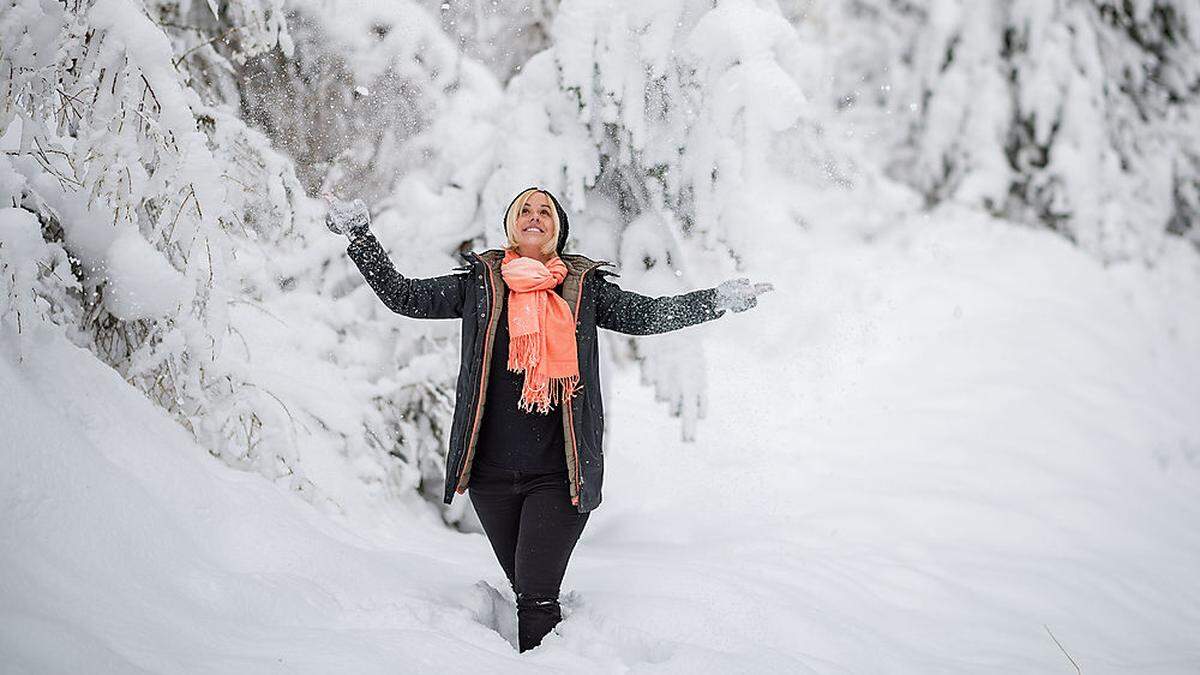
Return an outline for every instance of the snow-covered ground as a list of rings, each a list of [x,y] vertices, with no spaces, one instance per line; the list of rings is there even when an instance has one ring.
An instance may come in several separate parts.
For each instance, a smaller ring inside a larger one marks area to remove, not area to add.
[[[826,230],[759,254],[750,275],[777,284],[757,309],[690,330],[706,344],[711,398],[695,444],[686,444],[633,371],[615,372],[606,404],[610,417],[605,501],[590,521],[565,581],[567,618],[539,649],[519,656],[512,647],[511,600],[487,587],[503,588],[502,575],[482,535],[450,532],[425,510],[369,530],[327,514],[258,475],[231,470],[91,355],[43,328],[19,360],[13,340],[0,341],[0,669],[6,672],[475,672],[556,671],[765,672],[1073,672],[1064,648],[1086,673],[1200,671],[1200,504],[1200,299],[1196,256],[1181,243],[1153,269],[1101,265],[1052,234],[947,211],[890,228],[867,246]]]

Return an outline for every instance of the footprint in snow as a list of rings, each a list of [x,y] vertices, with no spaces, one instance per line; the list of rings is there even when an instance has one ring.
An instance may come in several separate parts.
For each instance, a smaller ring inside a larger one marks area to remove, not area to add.
[[[473,587],[468,606],[477,622],[497,632],[517,650],[518,647],[515,599],[497,589],[485,580],[479,580]]]

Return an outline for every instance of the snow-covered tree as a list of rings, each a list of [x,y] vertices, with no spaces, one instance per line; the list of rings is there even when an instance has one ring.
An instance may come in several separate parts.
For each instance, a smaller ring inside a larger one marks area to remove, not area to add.
[[[498,168],[488,185],[483,204],[498,214],[518,184],[541,184],[562,195],[580,223],[572,232],[584,251],[617,262],[629,287],[645,293],[676,293],[718,281],[717,276],[737,269],[739,251],[748,250],[757,222],[764,230],[798,219],[789,198],[790,158],[780,152],[799,131],[805,100],[796,78],[802,51],[795,32],[774,3],[667,0],[630,5],[590,0],[563,1],[550,28],[553,47],[533,57],[509,85],[498,144]],[[703,359],[701,344],[675,335],[637,342],[644,377],[684,420],[684,436],[690,436],[704,409],[704,384],[694,365]]]
[[[521,70],[532,55],[551,46],[550,26],[561,0],[532,0],[520,2],[499,2],[495,0],[471,0],[455,2],[446,2],[442,0],[422,0],[421,4],[438,17],[444,31],[454,39],[463,55],[485,65],[502,83],[506,83]]]
[[[331,377],[329,397],[313,397],[301,384],[279,375],[320,369],[346,320],[336,274],[322,275],[319,268],[342,253],[330,236],[310,236],[321,214],[307,198],[290,161],[240,119],[238,65],[269,48],[291,50],[279,3],[184,4],[108,0],[68,7],[34,0],[6,7],[0,27],[0,87],[6,93],[0,113],[0,188],[6,206],[0,236],[4,279],[0,321],[24,340],[37,331],[59,327],[167,410],[212,453],[235,465],[253,469],[336,509],[384,495],[403,496],[420,484],[421,449],[431,444],[428,423],[399,421],[374,382],[340,391]],[[281,335],[297,338],[287,351],[270,342]],[[406,392],[423,392],[427,383],[415,374]],[[369,368],[361,357],[350,364],[356,375]],[[344,481],[345,474],[361,480],[358,489]],[[382,342],[366,327],[368,344]],[[282,352],[283,364],[263,357]],[[395,451],[398,436],[408,453]]]
[[[441,32],[439,24],[415,3],[355,6],[352,11],[331,13],[320,3],[294,2],[288,7],[288,23],[295,50],[274,49],[247,61],[238,71],[242,106],[245,116],[294,159],[304,186],[311,194],[332,193],[360,197],[377,206],[391,196],[397,180],[421,170],[463,144],[445,143],[433,144],[421,137],[451,113],[450,106],[471,99],[482,106],[499,95],[499,85],[480,64],[462,57],[455,44]]]
[[[1196,237],[1200,147],[1193,132],[1200,113],[1200,5],[1182,0],[1052,0],[997,2],[857,0],[843,8],[844,15],[878,36],[894,24],[907,29],[874,49],[875,64],[856,63],[863,72],[888,73],[888,106],[909,122],[895,146],[893,173],[918,188],[931,205],[951,198],[1017,221],[1051,227],[1105,259],[1154,259],[1160,238],[1168,232]]]
[[[154,398],[219,453],[230,444],[253,446],[253,419],[209,414],[214,407],[231,406],[243,397],[243,381],[224,368],[220,356],[226,332],[228,288],[221,284],[233,254],[232,232],[253,192],[234,188],[233,176],[246,173],[230,165],[237,154],[272,154],[265,144],[254,145],[254,136],[224,133],[225,126],[245,126],[206,104],[191,86],[182,53],[161,25],[173,10],[124,0],[100,0],[92,4],[65,6],[54,3],[18,2],[5,11],[0,87],[6,92],[0,126],[13,141],[6,160],[11,205],[35,215],[49,254],[62,249],[70,263],[69,275],[61,265],[45,268],[60,286],[59,292],[43,291],[43,297],[54,299],[44,316],[71,325],[73,335]],[[248,45],[277,40],[282,25],[269,19],[276,9],[256,4],[258,21],[240,26]],[[259,184],[286,182],[286,170],[276,166],[275,175],[259,175]],[[285,188],[276,191],[278,205],[286,210]],[[219,129],[221,144],[208,134]]]

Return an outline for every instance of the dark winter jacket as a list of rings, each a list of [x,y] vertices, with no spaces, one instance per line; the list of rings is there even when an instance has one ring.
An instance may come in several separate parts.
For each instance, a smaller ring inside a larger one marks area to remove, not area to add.
[[[450,503],[455,492],[463,493],[469,485],[473,457],[486,401],[486,386],[498,320],[508,292],[501,276],[502,249],[460,254],[466,263],[455,274],[423,279],[411,279],[399,274],[376,239],[368,233],[353,239],[347,251],[374,290],[390,310],[408,317],[431,319],[462,319],[461,360],[446,465],[445,503]],[[716,289],[703,289],[675,296],[649,297],[625,290],[607,278],[618,275],[602,268],[611,264],[575,254],[559,253],[568,270],[560,291],[576,318],[576,335],[581,387],[563,406],[564,448],[572,501],[582,513],[599,506],[603,473],[603,411],[599,373],[597,327],[632,335],[660,334],[718,318],[726,312],[715,305]]]

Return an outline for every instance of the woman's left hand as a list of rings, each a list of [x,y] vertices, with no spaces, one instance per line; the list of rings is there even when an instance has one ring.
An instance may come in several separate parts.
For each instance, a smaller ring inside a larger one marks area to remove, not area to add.
[[[738,278],[723,282],[716,287],[717,294],[716,301],[718,309],[728,309],[734,312],[742,312],[757,305],[757,296],[763,293],[774,290],[773,284],[766,282],[752,283],[746,278]]]
[[[325,220],[325,224],[330,231],[336,234],[344,235],[353,240],[369,231],[370,223],[370,212],[361,199],[346,201],[327,196],[328,210]]]

